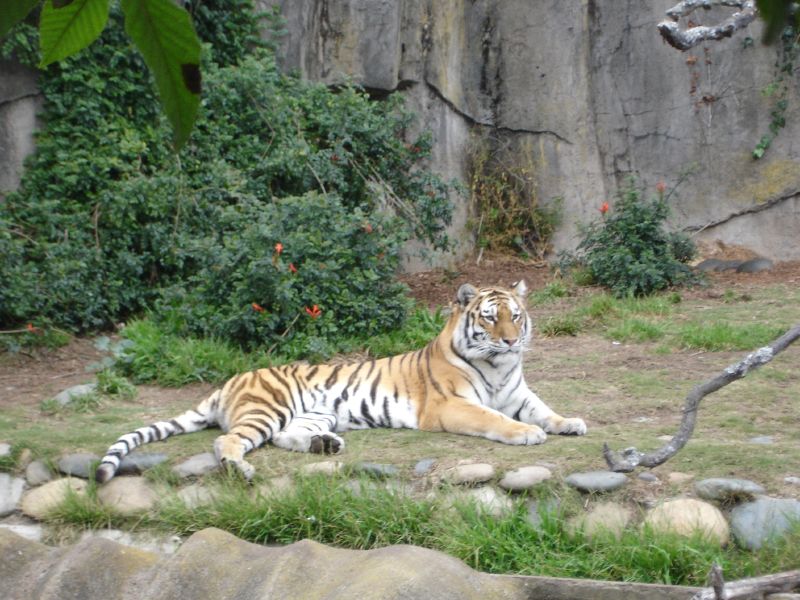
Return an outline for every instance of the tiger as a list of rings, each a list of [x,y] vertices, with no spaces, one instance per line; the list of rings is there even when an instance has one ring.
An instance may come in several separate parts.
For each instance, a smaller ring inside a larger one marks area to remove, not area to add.
[[[300,452],[339,454],[345,447],[345,441],[337,434],[348,430],[383,427],[461,434],[514,445],[534,445],[544,443],[548,433],[586,435],[587,428],[583,419],[561,417],[530,390],[523,376],[523,356],[532,336],[532,321],[524,305],[528,286],[522,280],[509,289],[498,287],[477,288],[467,282],[459,287],[442,331],[422,349],[384,358],[332,364],[293,363],[237,374],[193,409],[171,419],[153,423],[119,437],[109,448],[95,471],[96,482],[103,484],[115,476],[123,458],[140,445],[217,425],[223,432],[214,440],[214,451],[220,466],[237,468],[247,481],[251,480],[256,470],[244,456],[269,442],[280,448]]]

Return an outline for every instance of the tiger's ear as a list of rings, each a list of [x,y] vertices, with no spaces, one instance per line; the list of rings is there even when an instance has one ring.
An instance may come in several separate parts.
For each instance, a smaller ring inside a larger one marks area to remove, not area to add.
[[[462,284],[458,290],[456,299],[459,304],[464,307],[476,296],[477,292],[476,288],[468,283]]]
[[[525,300],[527,295],[528,289],[527,285],[524,280],[520,280],[520,281],[513,285],[513,292],[522,299]]]

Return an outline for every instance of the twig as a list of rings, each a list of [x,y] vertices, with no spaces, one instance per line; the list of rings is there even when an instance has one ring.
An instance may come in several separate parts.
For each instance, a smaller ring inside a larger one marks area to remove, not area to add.
[[[721,589],[717,591],[717,586],[702,589],[693,596],[691,600],[742,600],[750,598],[763,598],[773,593],[790,592],[800,587],[800,570],[786,572],[751,578],[725,583],[721,579],[721,570],[719,575],[720,579],[715,583],[721,583]],[[711,577],[714,582],[714,568],[712,567]]]
[[[800,323],[769,344],[749,354],[742,360],[730,366],[714,378],[697,386],[687,395],[683,409],[683,416],[677,433],[668,443],[652,453],[643,454],[634,447],[628,448],[620,452],[613,451],[604,442],[603,455],[610,469],[617,472],[629,472],[640,466],[651,468],[662,464],[674,455],[687,443],[693,432],[699,404],[704,397],[737,380],[746,376],[749,371],[769,362],[778,354],[800,337]]]

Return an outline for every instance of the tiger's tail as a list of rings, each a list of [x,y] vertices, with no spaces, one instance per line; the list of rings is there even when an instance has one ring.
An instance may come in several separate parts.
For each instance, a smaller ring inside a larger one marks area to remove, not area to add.
[[[165,421],[160,421],[137,429],[120,437],[107,450],[95,472],[95,480],[102,484],[114,477],[124,457],[141,445],[156,441],[162,441],[172,436],[199,431],[218,423],[218,410],[222,396],[222,390],[217,390],[195,408],[187,411],[181,415]]]

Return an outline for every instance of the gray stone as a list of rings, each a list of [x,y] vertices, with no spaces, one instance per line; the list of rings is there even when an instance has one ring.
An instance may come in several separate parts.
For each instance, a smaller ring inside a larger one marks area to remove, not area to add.
[[[552,477],[552,473],[549,469],[539,466],[525,466],[506,472],[500,481],[499,486],[508,491],[521,491],[528,490]]]
[[[730,478],[708,478],[695,483],[695,491],[698,496],[704,499],[720,502],[736,502],[746,500],[750,500],[757,496],[765,493],[764,488],[756,483],[749,480]]]
[[[709,258],[696,265],[696,269],[701,272],[718,272],[731,270],[735,270],[744,262],[740,260],[725,260],[713,258]]]
[[[743,262],[737,267],[736,271],[742,273],[754,273],[772,270],[774,264],[772,260],[765,258],[755,258]]]
[[[792,476],[788,476],[784,478],[784,483],[791,485],[800,485],[800,477]]]
[[[730,534],[729,526],[721,512],[713,505],[703,501],[690,498],[682,498],[662,503],[649,512],[643,524],[656,532],[674,533],[686,537],[691,537],[698,534],[709,540],[718,543],[721,547],[728,543]]]
[[[527,520],[532,527],[537,530],[541,530],[545,519],[550,520],[557,518],[560,513],[560,501],[556,498],[548,498],[544,500],[532,500],[527,502],[527,507],[528,511]]]
[[[183,462],[173,467],[172,471],[182,478],[199,477],[219,468],[219,464],[214,453],[207,452],[192,456]]]
[[[89,453],[75,453],[63,456],[59,459],[57,465],[59,472],[64,474],[87,479],[94,476],[93,466],[101,460],[99,456]]]
[[[624,485],[628,480],[627,476],[623,473],[619,473],[610,471],[595,471],[591,472],[572,473],[565,480],[566,483],[582,492],[608,492],[618,489]]]
[[[71,387],[57,394],[54,399],[60,406],[65,406],[77,398],[91,394],[95,392],[97,388],[97,383],[89,383],[87,384],[82,384]]]
[[[48,465],[43,460],[35,460],[28,465],[25,472],[26,480],[29,486],[34,487],[52,480],[53,479],[53,475]]]
[[[395,466],[390,464],[386,464],[366,462],[359,462],[352,465],[352,472],[355,474],[362,474],[379,478],[393,477],[399,475],[399,469]]]
[[[659,481],[657,476],[651,472],[642,472],[637,475],[637,478],[643,481],[654,483]]]
[[[25,486],[25,479],[14,477],[6,473],[0,473],[0,517],[3,517],[15,511],[20,500]]]
[[[633,515],[629,509],[617,503],[611,502],[596,504],[588,513],[582,513],[574,517],[567,522],[567,530],[574,535],[579,531],[589,540],[599,537],[609,536],[619,540],[625,530],[631,522]]]
[[[217,496],[217,494],[209,488],[199,483],[194,483],[178,491],[177,496],[188,508],[192,508],[213,503]]]
[[[414,475],[418,476],[422,476],[428,474],[432,470],[436,463],[435,459],[430,458],[428,459],[423,459],[417,462],[414,468]]]
[[[338,461],[322,461],[320,462],[310,463],[300,467],[299,472],[304,475],[322,474],[329,475],[340,473],[344,467],[344,464]]]
[[[148,511],[154,508],[159,496],[153,486],[143,477],[131,476],[133,477],[117,477],[97,488],[97,498],[100,503],[116,512],[126,516]]]
[[[87,481],[71,477],[65,477],[44,484],[28,491],[23,495],[20,505],[22,512],[26,515],[38,520],[43,520],[51,510],[60,505],[66,498],[69,493],[85,495],[87,486]]]
[[[11,445],[7,443],[3,442],[0,442],[0,458],[3,458],[11,456]]]
[[[485,463],[473,463],[456,466],[446,470],[443,475],[443,480],[448,483],[472,485],[486,482],[492,479],[495,475],[495,470],[492,465]]]
[[[731,512],[730,519],[732,531],[738,545],[746,549],[755,550],[786,533],[795,523],[800,522],[800,501],[792,499],[780,499],[765,497],[761,497],[752,502],[738,505]]]
[[[25,539],[36,542],[41,542],[44,534],[43,526],[36,524],[4,523],[0,523],[0,529],[8,530]]]
[[[135,452],[125,457],[119,466],[117,473],[119,475],[139,475],[151,468],[168,460],[168,456],[164,453],[150,452]]]
[[[748,440],[749,443],[763,445],[771,445],[775,442],[773,436],[756,436]]]

